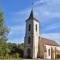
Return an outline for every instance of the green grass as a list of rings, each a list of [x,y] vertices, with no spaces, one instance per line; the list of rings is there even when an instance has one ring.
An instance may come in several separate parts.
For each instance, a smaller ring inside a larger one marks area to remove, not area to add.
[[[1,60],[23,60],[21,59],[0,59]]]
[[[24,60],[24,59],[0,59],[0,60]],[[49,60],[60,60],[60,59],[49,59]],[[38,59],[31,59],[31,60],[38,60]],[[27,60],[29,60],[28,58]],[[48,59],[45,59],[48,60]],[[26,59],[25,60],[26,60]],[[40,60],[40,59],[39,59]]]

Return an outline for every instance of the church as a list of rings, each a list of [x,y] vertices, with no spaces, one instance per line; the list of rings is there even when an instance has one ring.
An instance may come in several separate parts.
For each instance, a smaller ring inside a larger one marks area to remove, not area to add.
[[[55,59],[58,57],[55,55],[60,54],[60,45],[58,45],[55,41],[44,38],[40,37],[39,30],[39,21],[34,17],[34,13],[32,8],[29,18],[26,20],[26,27],[24,41],[24,58],[28,58],[35,59],[39,58],[44,59]]]

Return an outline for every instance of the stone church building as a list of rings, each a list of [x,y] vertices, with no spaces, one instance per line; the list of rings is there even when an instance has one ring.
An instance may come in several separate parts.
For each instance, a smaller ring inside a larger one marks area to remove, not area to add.
[[[40,37],[39,30],[39,22],[34,16],[33,10],[32,9],[29,17],[26,21],[26,28],[24,40],[24,58],[33,58],[31,59],[36,58],[49,59],[55,59],[57,54],[60,54],[60,47],[55,41],[44,38]]]

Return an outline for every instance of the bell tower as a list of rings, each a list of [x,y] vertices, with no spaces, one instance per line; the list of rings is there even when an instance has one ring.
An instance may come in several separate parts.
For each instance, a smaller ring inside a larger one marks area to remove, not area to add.
[[[38,51],[38,47],[39,37],[39,22],[34,16],[33,9],[32,9],[29,17],[26,21],[26,28],[24,40],[24,58],[37,58]]]

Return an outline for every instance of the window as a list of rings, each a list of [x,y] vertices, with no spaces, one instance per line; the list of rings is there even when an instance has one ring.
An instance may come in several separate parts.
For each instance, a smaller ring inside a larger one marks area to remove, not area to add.
[[[28,44],[30,44],[30,41],[31,39],[29,35],[28,40]]]
[[[48,49],[48,54],[50,57],[50,49]]]
[[[28,29],[28,31],[31,31],[31,24],[29,24]]]
[[[28,47],[27,52],[29,55],[31,52],[31,51]]]
[[[37,23],[36,25],[36,32],[37,30]]]

